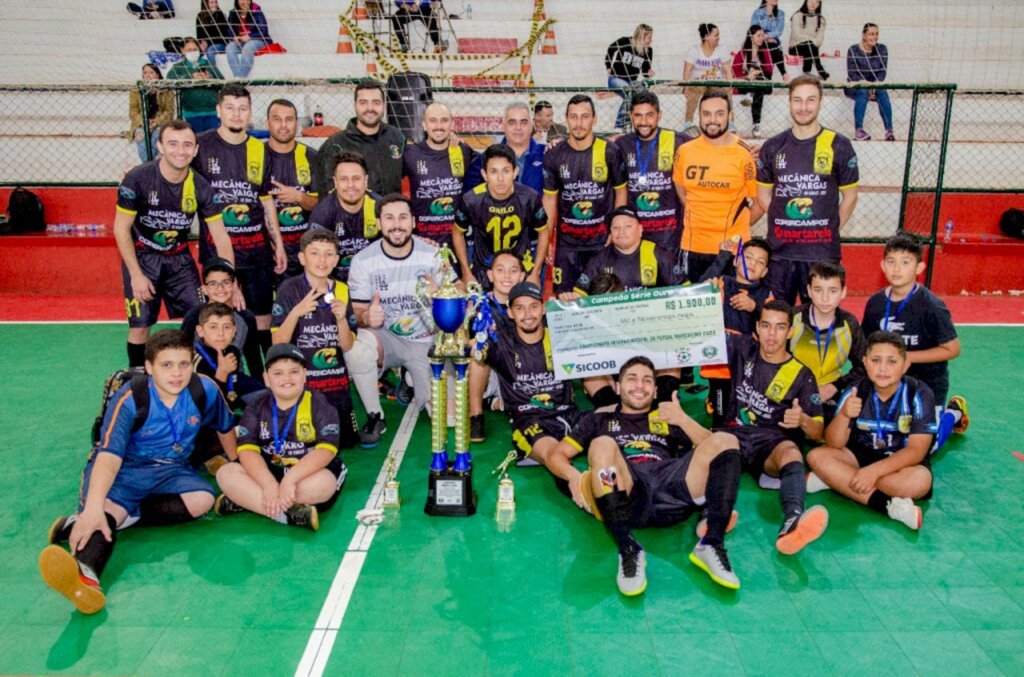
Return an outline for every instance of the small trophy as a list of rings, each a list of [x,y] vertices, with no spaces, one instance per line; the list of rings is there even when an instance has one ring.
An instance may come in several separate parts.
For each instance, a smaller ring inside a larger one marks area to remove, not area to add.
[[[393,454],[389,454],[386,471],[387,475],[387,479],[384,485],[381,506],[385,509],[397,509],[401,507],[400,488],[400,483],[395,479],[394,458]]]
[[[430,314],[438,330],[437,337],[429,352],[432,375],[431,401],[432,417],[432,461],[430,467],[426,513],[438,516],[469,516],[476,512],[477,496],[472,487],[472,469],[468,430],[468,332],[476,309],[484,298],[479,284],[471,284],[465,293],[455,287],[455,276],[452,266],[454,253],[444,244],[437,254],[441,261],[436,288],[430,291],[422,280],[417,290],[418,301]],[[444,366],[450,359],[455,369],[455,461],[450,462],[447,450],[447,377]]]
[[[510,531],[516,516],[515,490],[513,480],[508,476],[507,469],[510,463],[514,462],[517,457],[515,450],[509,452],[505,459],[491,474],[502,474],[498,486],[498,493],[495,517],[499,532],[506,533]]]

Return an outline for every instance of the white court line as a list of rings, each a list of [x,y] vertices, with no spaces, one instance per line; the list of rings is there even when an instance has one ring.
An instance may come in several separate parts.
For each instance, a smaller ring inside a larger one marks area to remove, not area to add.
[[[342,559],[295,673],[296,677],[318,677],[323,674],[327,662],[369,549],[379,525],[365,525],[359,524]],[[410,405],[406,410],[388,453],[394,457],[393,471],[397,473],[402,461],[418,417],[419,411]],[[386,458],[365,505],[365,509],[380,509],[383,498],[383,490],[389,474]]]

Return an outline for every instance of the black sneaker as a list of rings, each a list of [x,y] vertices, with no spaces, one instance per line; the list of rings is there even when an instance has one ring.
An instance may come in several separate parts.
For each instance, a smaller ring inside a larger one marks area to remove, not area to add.
[[[61,516],[56,519],[51,526],[48,535],[48,543],[57,545],[69,539],[70,531],[77,519],[77,514],[68,516]]]
[[[485,422],[483,414],[478,414],[470,417],[470,441],[476,443],[483,443],[486,439]]]
[[[414,389],[406,380],[407,371],[403,368],[400,373],[399,381],[395,389],[395,399],[400,405],[405,406],[412,402],[414,395]]]
[[[367,449],[376,447],[379,443],[381,437],[387,430],[386,423],[381,412],[367,414],[367,420],[359,434],[360,446]]]
[[[319,526],[318,517],[318,512],[315,506],[300,504],[295,504],[285,512],[288,525],[307,528],[313,531],[317,531]]]
[[[226,494],[221,493],[216,499],[213,508],[214,512],[221,516],[244,512],[246,509],[239,505],[229,498],[228,498]]]

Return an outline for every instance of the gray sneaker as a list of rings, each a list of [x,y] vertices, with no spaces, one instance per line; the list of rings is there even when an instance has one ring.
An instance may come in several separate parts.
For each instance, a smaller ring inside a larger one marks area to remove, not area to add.
[[[643,593],[648,585],[645,573],[646,565],[646,555],[644,549],[639,549],[629,554],[619,553],[619,562],[617,576],[617,582],[620,593],[626,596],[637,596]]]
[[[708,574],[713,581],[726,588],[736,590],[740,588],[740,581],[733,571],[724,547],[708,545],[700,541],[689,556],[690,561]]]
[[[923,522],[923,514],[921,508],[914,503],[912,499],[908,498],[892,497],[887,504],[887,510],[888,516],[892,519],[900,522],[912,530],[920,530]]]

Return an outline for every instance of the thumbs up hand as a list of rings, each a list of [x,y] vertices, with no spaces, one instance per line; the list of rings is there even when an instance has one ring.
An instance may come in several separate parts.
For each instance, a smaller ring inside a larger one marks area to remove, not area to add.
[[[783,420],[779,424],[781,427],[789,429],[796,429],[800,427],[802,420],[803,412],[798,399],[794,399],[792,407],[785,412]]]
[[[858,417],[862,410],[863,404],[863,400],[858,395],[857,388],[854,387],[844,401],[841,411],[843,415],[850,419],[854,419]]]
[[[382,326],[385,318],[383,308],[380,302],[380,296],[379,291],[375,291],[370,305],[368,310],[367,319],[368,326],[372,328],[378,328]]]

